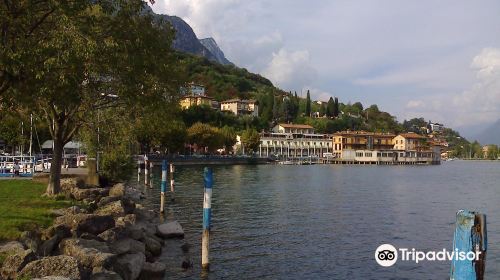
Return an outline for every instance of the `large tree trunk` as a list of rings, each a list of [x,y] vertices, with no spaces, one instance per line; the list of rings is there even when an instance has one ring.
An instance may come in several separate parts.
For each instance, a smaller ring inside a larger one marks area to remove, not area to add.
[[[61,191],[60,184],[61,173],[62,159],[64,146],[64,142],[62,138],[61,133],[56,132],[53,139],[54,143],[53,155],[51,163],[50,173],[48,185],[46,190],[46,194],[52,196],[57,194]]]

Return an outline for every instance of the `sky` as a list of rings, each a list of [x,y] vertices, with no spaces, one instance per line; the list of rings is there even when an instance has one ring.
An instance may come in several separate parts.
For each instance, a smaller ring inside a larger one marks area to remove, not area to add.
[[[327,101],[330,96],[337,96],[342,103],[361,101],[366,106],[377,104],[379,108],[397,116],[398,120],[422,117],[458,130],[467,137],[472,137],[500,118],[500,1],[493,0],[278,0],[156,0],[152,10],[159,13],[179,16],[189,23],[199,38],[214,37],[228,59],[238,66],[267,77],[278,87],[304,94],[309,89],[314,99]]]

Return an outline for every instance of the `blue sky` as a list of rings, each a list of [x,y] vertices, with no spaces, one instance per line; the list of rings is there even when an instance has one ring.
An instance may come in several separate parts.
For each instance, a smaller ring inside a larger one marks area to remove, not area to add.
[[[191,25],[199,38],[214,37],[228,58],[239,66],[264,75],[280,88],[300,92],[310,88],[315,98],[324,100],[337,95],[342,102],[352,102],[361,101],[364,105],[378,104],[380,108],[396,115],[400,120],[421,116],[457,129],[467,136],[472,136],[488,125],[500,118],[500,1],[492,0],[469,1],[465,0],[364,0],[272,0],[157,0],[153,7],[154,12],[180,16]]]

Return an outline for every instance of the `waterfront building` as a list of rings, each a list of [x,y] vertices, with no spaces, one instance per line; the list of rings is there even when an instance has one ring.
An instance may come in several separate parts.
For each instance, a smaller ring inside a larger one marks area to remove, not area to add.
[[[393,143],[392,141],[395,135],[388,133],[377,133],[362,131],[342,131],[333,134],[333,153],[334,157],[339,158],[352,158],[356,155],[352,151],[361,150],[393,150]]]
[[[287,124],[278,124],[273,128],[272,132],[265,133],[261,133],[259,152],[259,156],[264,157],[273,157],[285,159],[302,158],[322,158],[331,153],[332,149],[331,135],[325,134],[315,134],[312,126],[307,125]]]
[[[250,115],[256,117],[259,115],[259,110],[258,101],[254,100],[253,100],[252,100],[230,99],[232,100],[228,100],[220,102],[220,110],[223,111],[228,111],[233,113],[237,116],[242,115]]]
[[[393,140],[394,148],[395,150],[414,151],[416,151],[425,150],[429,148],[429,146],[427,142],[427,137],[418,134],[413,132],[410,132],[406,133],[402,133],[394,137],[394,142]]]

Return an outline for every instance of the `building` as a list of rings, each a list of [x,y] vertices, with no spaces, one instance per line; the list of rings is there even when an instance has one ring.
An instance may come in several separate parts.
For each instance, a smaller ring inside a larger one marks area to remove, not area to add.
[[[440,133],[444,129],[444,125],[439,123],[433,123],[430,121],[429,120],[427,127],[427,133],[431,133],[433,132]]]
[[[404,133],[400,134],[395,137],[393,142],[395,150],[414,151],[428,150],[429,146],[427,142],[427,137],[417,134],[413,132],[407,132],[409,133]]]
[[[182,108],[183,109],[187,109],[191,107],[192,106],[201,106],[203,105],[213,107],[212,102],[212,98],[204,95],[199,95],[191,94],[185,96],[180,100],[180,104]]]
[[[228,100],[220,102],[220,110],[222,111],[226,111],[234,113],[236,116],[243,115],[250,115],[256,117],[259,115],[259,110],[258,101],[254,100],[253,100],[252,100],[230,99],[232,100]]]
[[[296,124],[292,124],[280,123],[275,126],[272,131],[275,133],[280,133],[301,134],[314,134],[314,129],[312,126],[308,125]]]
[[[334,157],[339,158],[353,158],[354,154],[353,155],[353,151],[360,150],[393,150],[393,142],[394,134],[386,133],[377,133],[361,131],[341,131],[343,132],[338,132],[333,135],[333,153]]]
[[[187,87],[181,87],[181,94],[184,95],[205,95],[205,89],[203,85],[196,84],[192,82],[188,84]]]
[[[274,157],[283,159],[304,158],[322,158],[331,153],[332,149],[331,135],[314,133],[314,128],[308,125],[284,124],[278,124],[273,128],[272,132],[261,134],[259,152],[259,156],[264,157]]]

